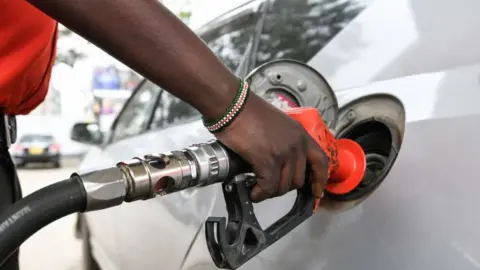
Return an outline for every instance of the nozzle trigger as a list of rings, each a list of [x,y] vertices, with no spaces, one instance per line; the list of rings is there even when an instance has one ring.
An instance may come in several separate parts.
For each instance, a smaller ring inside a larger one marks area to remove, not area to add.
[[[306,220],[314,213],[314,198],[312,195],[311,185],[306,184],[301,188],[297,190],[297,197],[293,206],[288,213],[264,230],[259,223],[255,215],[252,202],[249,196],[251,185],[249,185],[248,177],[240,175],[235,177],[233,181],[222,184],[224,196],[228,213],[228,222],[225,218],[213,217],[208,218],[205,225],[205,230],[208,249],[216,266],[223,269],[236,269],[280,239]]]

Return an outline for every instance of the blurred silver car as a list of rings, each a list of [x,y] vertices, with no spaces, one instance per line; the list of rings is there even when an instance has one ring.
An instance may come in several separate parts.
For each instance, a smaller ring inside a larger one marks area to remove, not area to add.
[[[196,31],[226,65],[242,77],[261,65],[277,59],[292,59],[305,62],[308,66],[289,61],[277,61],[257,69],[251,76],[253,90],[280,106],[316,106],[337,136],[357,140],[367,154],[368,174],[354,191],[340,196],[328,194],[320,212],[240,268],[244,270],[281,270],[302,269],[320,270],[475,269],[480,268],[480,217],[475,214],[480,201],[478,194],[480,173],[477,172],[480,147],[475,138],[480,132],[480,31],[479,0],[377,0],[373,1],[337,0],[295,1],[289,0],[254,0],[244,4],[211,21]],[[220,184],[204,188],[192,189],[147,201],[128,204],[115,208],[79,215],[79,236],[83,237],[85,269],[166,269],[205,270],[216,269],[206,247],[204,221],[210,216],[227,216]],[[99,134],[93,123],[78,123],[72,135],[75,139],[92,145],[82,164],[82,169],[106,167],[135,156],[179,149],[213,138],[202,125],[198,112],[152,83],[144,80],[128,101],[107,134]],[[296,194],[292,192],[284,196],[256,204],[255,211],[263,228],[289,211]]]
[[[60,145],[56,140],[53,135],[45,134],[39,134],[29,133],[21,136],[18,140],[11,148],[11,155],[17,167],[22,167],[26,166],[30,163],[52,164],[56,169],[61,167],[60,158],[61,158]]]

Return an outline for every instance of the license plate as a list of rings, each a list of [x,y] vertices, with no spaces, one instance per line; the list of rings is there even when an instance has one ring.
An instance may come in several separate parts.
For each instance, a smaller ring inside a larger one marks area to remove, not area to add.
[[[29,149],[29,153],[33,155],[39,155],[43,153],[43,149],[41,148],[39,148],[33,147]]]

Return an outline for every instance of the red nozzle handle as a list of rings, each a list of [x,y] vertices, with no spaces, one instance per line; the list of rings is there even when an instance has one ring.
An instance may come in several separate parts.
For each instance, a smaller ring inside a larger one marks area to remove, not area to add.
[[[352,140],[346,139],[341,139],[337,140],[324,122],[319,111],[315,108],[305,107],[298,107],[296,108],[290,108],[285,111],[288,115],[300,123],[319,145],[325,153],[329,160],[328,181],[326,189],[330,193],[339,195],[348,193],[357,187],[363,178],[366,168],[366,160],[364,151],[359,144]]]

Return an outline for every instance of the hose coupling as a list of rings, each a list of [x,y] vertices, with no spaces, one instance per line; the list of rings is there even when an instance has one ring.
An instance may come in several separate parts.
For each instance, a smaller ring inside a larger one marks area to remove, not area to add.
[[[222,146],[216,141],[193,145],[182,150],[167,152],[156,155],[147,155],[143,157],[136,157],[131,160],[118,163],[117,166],[124,173],[127,184],[127,193],[124,201],[130,202],[137,200],[144,200],[152,198],[158,195],[162,196],[168,194],[197,186],[203,186],[215,183],[221,181],[227,177],[229,165],[228,155]]]
[[[224,181],[228,176],[230,165],[230,161],[227,151],[218,141],[210,141],[206,143],[195,144],[182,150],[167,152],[156,155],[146,155],[142,157],[135,157],[131,160],[120,162],[114,167],[79,175],[83,182],[87,193],[87,211],[102,209],[121,204],[123,201],[128,202],[151,199],[158,195],[161,196],[197,186],[204,186]]]

